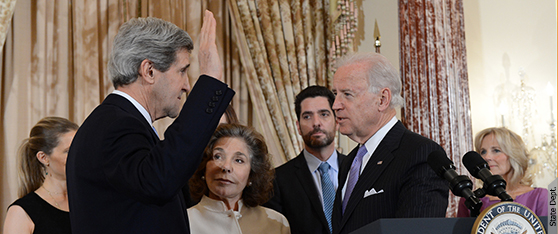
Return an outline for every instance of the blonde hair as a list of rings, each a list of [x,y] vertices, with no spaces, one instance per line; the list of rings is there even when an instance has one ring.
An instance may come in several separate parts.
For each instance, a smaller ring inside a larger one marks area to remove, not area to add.
[[[507,182],[508,186],[520,184],[530,186],[532,185],[532,177],[525,175],[529,165],[529,155],[527,151],[525,143],[519,135],[508,129],[503,127],[495,128],[488,128],[481,131],[475,136],[475,149],[480,155],[481,151],[482,140],[487,136],[493,134],[503,153],[508,156],[508,160],[511,166],[511,176]]]
[[[45,177],[44,173],[45,167],[38,159],[36,155],[41,151],[48,155],[51,155],[53,149],[58,146],[60,136],[70,131],[78,129],[78,125],[64,118],[58,117],[45,117],[38,122],[31,130],[28,138],[24,140],[18,151],[19,178],[20,184],[18,191],[18,195],[20,198],[31,192],[35,191],[43,184]]]

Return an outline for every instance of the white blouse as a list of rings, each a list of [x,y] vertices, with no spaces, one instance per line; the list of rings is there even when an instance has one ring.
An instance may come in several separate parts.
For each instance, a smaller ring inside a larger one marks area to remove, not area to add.
[[[256,234],[265,233],[290,234],[290,229],[287,219],[281,214],[271,209],[260,206],[254,207],[244,207],[242,199],[238,201],[239,211],[228,210],[224,202],[212,199],[204,195],[200,202],[187,210],[191,233],[200,234],[216,234],[220,233],[241,234]]]

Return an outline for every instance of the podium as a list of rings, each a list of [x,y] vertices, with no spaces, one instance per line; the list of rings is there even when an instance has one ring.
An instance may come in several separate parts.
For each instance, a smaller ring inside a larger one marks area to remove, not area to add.
[[[405,218],[403,219],[380,219],[350,233],[353,234],[390,234],[413,233],[445,234],[470,234],[476,218]],[[539,219],[543,223],[545,231],[549,228],[546,226],[548,225],[547,216],[540,216]]]

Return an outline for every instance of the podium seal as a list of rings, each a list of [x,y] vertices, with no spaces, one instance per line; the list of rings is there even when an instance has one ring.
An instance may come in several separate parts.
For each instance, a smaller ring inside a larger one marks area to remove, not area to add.
[[[528,208],[518,203],[512,202],[499,202],[482,211],[475,221],[471,234],[546,234],[543,225],[537,216]]]

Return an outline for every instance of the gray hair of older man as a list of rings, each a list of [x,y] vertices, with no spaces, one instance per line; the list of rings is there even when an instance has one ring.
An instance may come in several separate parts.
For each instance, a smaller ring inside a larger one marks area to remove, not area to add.
[[[139,75],[139,68],[143,60],[147,59],[153,63],[153,67],[162,72],[166,72],[175,61],[177,52],[181,50],[185,49],[190,53],[193,49],[193,42],[188,33],[172,23],[156,18],[149,17],[147,18],[135,18],[128,21],[121,26],[114,40],[113,47],[108,64],[108,69],[110,78],[115,88],[135,82]]]
[[[372,93],[378,94],[382,88],[386,88],[390,89],[392,96],[390,104],[390,107],[394,108],[403,106],[404,101],[401,95],[401,90],[402,84],[398,72],[388,60],[380,54],[371,52],[372,53],[357,53],[348,55],[338,59],[335,65],[335,69],[345,66],[360,63],[367,64],[366,75],[368,79],[369,91]]]

